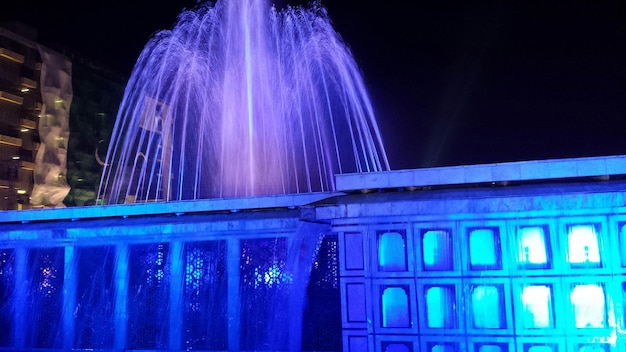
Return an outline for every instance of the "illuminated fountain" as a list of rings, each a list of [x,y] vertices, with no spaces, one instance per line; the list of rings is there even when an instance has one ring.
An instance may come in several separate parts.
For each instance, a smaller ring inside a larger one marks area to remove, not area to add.
[[[176,227],[140,223],[108,224],[104,233],[100,222],[48,228],[57,234],[31,243],[19,234],[16,242],[1,234],[0,248],[0,350],[50,349],[55,350],[283,350],[320,349],[308,342],[333,333],[329,348],[336,349],[341,338],[336,239],[325,237],[330,226],[300,220],[297,206],[325,198],[335,189],[335,174],[389,170],[388,162],[365,85],[351,53],[331,25],[324,8],[316,4],[310,9],[290,7],[280,12],[263,0],[235,0],[199,5],[198,9],[183,11],[173,29],[156,33],[139,56],[121,103],[105,162],[98,197],[103,205],[139,202],[160,214],[177,208],[176,215],[185,214],[174,201],[213,199],[193,205],[193,210],[211,208],[199,221]],[[321,303],[313,308],[306,297],[314,261],[329,295],[320,294],[319,284],[314,298]],[[278,214],[249,215],[245,210],[236,220],[213,214],[238,210],[281,208]],[[317,327],[299,329],[308,313],[308,321],[333,330],[322,334]],[[316,256],[321,248],[328,248],[329,265]],[[216,198],[233,200],[238,206],[220,207]],[[112,207],[96,209],[98,219]]]
[[[389,169],[372,109],[354,61],[330,25],[323,8],[275,10],[261,1],[221,2],[183,13],[173,30],[156,34],[140,57],[121,106],[99,193],[105,206],[0,213],[0,351],[65,351],[72,350],[129,351],[166,350],[239,351],[524,352],[605,352],[626,351],[626,257],[625,156],[522,162],[382,172],[365,175],[361,172]]]
[[[343,173],[381,171],[389,167],[366,88],[351,53],[334,30],[323,7],[315,5],[310,9],[290,7],[279,12],[262,0],[222,1],[182,13],[173,29],[156,34],[141,53],[128,84],[111,141],[98,197],[110,204],[126,201],[177,200],[283,194],[334,190],[334,175]]]

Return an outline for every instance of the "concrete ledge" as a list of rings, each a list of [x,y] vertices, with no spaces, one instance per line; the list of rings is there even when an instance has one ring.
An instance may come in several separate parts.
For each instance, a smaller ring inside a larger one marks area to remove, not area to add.
[[[504,163],[486,164],[390,171],[373,173],[361,173],[336,175],[336,181],[337,191],[347,191],[394,188],[417,187],[502,182],[576,178],[581,177],[602,177],[616,175],[626,175],[626,155],[613,156],[542,160]]]
[[[262,196],[241,198],[210,199],[187,201],[140,203],[113,205],[44,209],[5,211],[0,211],[0,224],[5,223],[62,220],[72,220],[96,218],[123,217],[168,214],[176,214],[176,215],[207,212],[235,212],[256,209],[295,208],[338,195],[338,193],[321,192],[317,193],[310,193]]]

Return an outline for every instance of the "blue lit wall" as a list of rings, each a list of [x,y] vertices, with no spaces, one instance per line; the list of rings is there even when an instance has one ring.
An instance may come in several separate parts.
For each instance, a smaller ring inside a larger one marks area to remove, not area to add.
[[[124,205],[103,218],[87,211],[53,220],[46,213],[24,212],[20,221],[8,213],[0,214],[0,350],[205,350],[220,351],[257,350],[283,335],[300,319],[277,309],[294,303],[289,293],[302,276],[292,269],[296,258],[305,258],[313,247],[318,252],[305,272],[311,283],[304,289],[308,298],[303,310],[301,343],[288,336],[276,346],[286,349],[293,342],[306,351],[549,352],[626,351],[626,195],[626,181],[578,182],[403,191],[337,195],[299,206],[270,207],[239,211],[207,211],[202,203],[171,203],[160,205],[163,211],[149,210],[144,214]],[[294,242],[302,224],[324,228],[325,240]]]
[[[209,351],[270,350],[285,350],[292,344],[297,344],[297,350],[333,351],[341,348],[340,303],[337,263],[337,236],[327,232],[328,226],[300,222],[298,210],[285,209],[257,212],[208,213],[184,215],[170,212],[181,208],[178,203],[162,204],[163,214],[150,216],[59,219],[55,221],[5,222],[0,226],[0,351],[65,351],[69,350],[128,351],[181,351],[192,350]],[[306,267],[301,276],[299,267]]]
[[[330,207],[317,209],[317,217],[331,220],[335,232],[339,235],[344,351],[501,352],[626,351],[625,311],[626,293],[626,234],[625,183],[616,182],[542,185],[489,186],[452,190],[438,190],[352,195]]]

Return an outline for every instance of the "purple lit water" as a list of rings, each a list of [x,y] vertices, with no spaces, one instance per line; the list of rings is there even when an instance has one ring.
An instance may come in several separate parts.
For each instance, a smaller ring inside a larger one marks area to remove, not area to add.
[[[176,200],[324,191],[334,190],[334,174],[388,170],[389,166],[370,100],[360,72],[350,51],[333,28],[325,9],[316,2],[310,8],[290,7],[280,11],[261,0],[243,0],[200,5],[197,9],[183,11],[173,29],[156,33],[141,53],[128,83],[111,141],[98,197],[108,203],[129,201]]]

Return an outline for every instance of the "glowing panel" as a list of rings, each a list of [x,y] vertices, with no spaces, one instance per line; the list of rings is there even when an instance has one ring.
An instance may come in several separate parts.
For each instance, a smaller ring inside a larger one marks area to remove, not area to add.
[[[65,250],[61,247],[53,248],[38,248],[29,250],[29,261],[28,266],[31,270],[30,286],[27,299],[29,303],[29,313],[26,318],[27,336],[32,336],[33,347],[48,348],[59,348],[60,341],[56,336],[62,312],[63,300],[63,285],[65,270]]]
[[[452,328],[456,327],[456,319],[454,307],[455,303],[455,293],[454,286],[434,286],[426,288],[425,292],[426,302],[426,310],[427,326],[430,328]]]
[[[157,349],[162,348],[164,344],[162,336],[167,336],[169,329],[168,319],[169,315],[170,269],[170,243],[137,244],[129,246],[129,282],[127,300],[129,318],[127,324],[128,328],[127,345],[130,349]]]
[[[182,290],[182,338],[184,350],[228,350],[228,288],[226,254],[226,241],[204,241],[202,242],[186,242],[181,256],[183,269]]]
[[[503,301],[500,290],[494,286],[482,285],[473,287],[471,295],[472,321],[474,328],[495,329],[504,328],[505,324],[502,310],[506,308]]]
[[[621,266],[626,268],[626,225],[622,225],[620,229],[619,235],[620,257]]]
[[[501,347],[497,345],[483,345],[479,347],[478,352],[503,352]]]
[[[436,345],[431,348],[431,352],[455,352],[455,351],[454,347],[447,345]]]
[[[518,237],[519,235],[518,257],[519,263],[534,266],[545,267],[549,266],[546,240],[546,236],[542,227],[525,227],[519,229]]]
[[[608,344],[579,344],[575,347],[574,351],[579,352],[608,352],[611,350]]]
[[[574,286],[571,292],[570,297],[573,308],[576,328],[602,328],[606,327],[606,311],[604,290],[603,287],[597,284],[580,284]]]
[[[469,239],[470,261],[470,268],[474,270],[491,269],[501,269],[499,238],[493,229],[475,229],[470,232]]]
[[[11,346],[14,327],[12,319],[13,312],[15,309],[11,303],[13,300],[13,293],[15,286],[15,258],[12,249],[0,249],[0,332],[0,346],[5,347]]]
[[[388,344],[384,349],[385,352],[409,352],[412,350],[406,344],[398,343],[390,343],[392,344]]]
[[[577,225],[569,228],[568,239],[568,262],[574,266],[598,265],[601,263],[600,258],[598,239],[594,226],[590,225]]]
[[[553,348],[550,346],[532,346],[528,348],[527,352],[553,352]]]
[[[380,270],[385,271],[406,271],[407,267],[406,258],[406,253],[405,248],[406,248],[404,236],[397,232],[387,232],[379,235],[379,245],[378,249],[379,265]]]
[[[82,350],[96,349],[100,350],[113,349],[115,340],[110,337],[115,336],[115,320],[113,307],[115,306],[115,291],[110,289],[115,285],[115,246],[97,246],[93,247],[77,247],[76,256],[76,276],[77,281],[76,288],[76,307],[73,312],[76,326],[74,348]]]
[[[408,298],[407,294],[404,288],[398,287],[389,287],[384,290],[382,296],[382,327],[410,327],[410,318]]]
[[[451,243],[450,237],[448,231],[438,230],[431,230],[424,233],[422,239],[423,263],[425,271],[432,271],[453,270],[453,261]]]
[[[522,302],[524,309],[524,324],[525,328],[533,329],[536,328],[549,328],[553,327],[552,306],[552,298],[551,287],[544,285],[538,285],[536,286],[525,286],[522,292]]]

